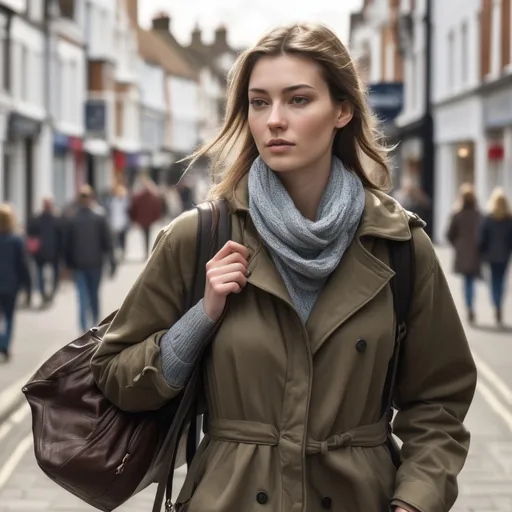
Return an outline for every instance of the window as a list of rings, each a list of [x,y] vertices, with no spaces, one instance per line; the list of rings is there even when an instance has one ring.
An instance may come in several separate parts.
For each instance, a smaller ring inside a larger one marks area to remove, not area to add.
[[[76,61],[72,60],[69,65],[69,80],[68,84],[69,90],[69,121],[74,123],[78,122],[77,108],[79,108],[78,101],[78,81],[77,70],[78,66]]]
[[[468,71],[469,63],[468,59],[469,55],[469,51],[468,44],[469,46],[468,30],[468,26],[467,22],[463,22],[461,29],[461,80],[463,85],[466,85],[468,83],[469,75],[469,69]]]
[[[452,91],[455,85],[455,35],[452,30],[448,35],[448,58],[447,63],[448,67],[447,72],[447,83],[448,87],[447,88],[448,92]]]
[[[418,80],[417,76],[418,66],[417,56],[416,53],[412,53],[410,61],[411,61],[410,68],[411,68],[410,73],[410,79],[411,77],[410,85],[411,99],[410,103],[413,110],[416,108],[418,99],[417,96],[417,86]]]
[[[498,0],[494,0],[492,5],[491,38],[491,67],[490,71],[493,76],[499,74],[501,59],[501,2]]]
[[[7,47],[5,43],[6,38],[5,25],[5,21],[3,17],[0,17],[0,91],[4,91],[7,89],[6,76],[7,57],[6,52]]]
[[[28,64],[29,55],[28,48],[24,45],[20,43],[20,66],[19,71],[20,83],[20,87],[19,92],[21,100],[28,101],[28,93],[29,76],[28,78],[29,62]]]
[[[61,16],[72,20],[75,20],[75,0],[59,0],[59,4],[60,12]]]

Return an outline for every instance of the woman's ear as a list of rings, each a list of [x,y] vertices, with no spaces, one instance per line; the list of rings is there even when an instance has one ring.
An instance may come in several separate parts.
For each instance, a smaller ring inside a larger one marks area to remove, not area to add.
[[[352,118],[354,113],[353,108],[349,101],[340,101],[337,111],[337,116],[335,124],[335,127],[338,129],[342,128],[350,122]]]

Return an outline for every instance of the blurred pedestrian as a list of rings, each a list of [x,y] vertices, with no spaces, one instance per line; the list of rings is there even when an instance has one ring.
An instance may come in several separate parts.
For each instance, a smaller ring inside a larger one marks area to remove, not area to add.
[[[407,210],[418,215],[422,219],[428,218],[428,212],[431,206],[431,202],[428,196],[423,191],[416,181],[409,177],[402,178],[401,186],[394,194],[395,199]]]
[[[465,183],[461,187],[457,206],[456,210],[451,219],[447,234],[447,238],[455,250],[454,271],[464,277],[464,292],[468,321],[472,324],[475,320],[474,302],[475,286],[475,280],[481,276],[481,258],[478,246],[478,234],[482,220],[482,216],[479,211],[473,185],[469,183]]]
[[[143,175],[140,179],[139,191],[138,189],[132,197],[130,209],[130,218],[135,224],[139,225],[143,232],[144,238],[145,254],[146,258],[150,255],[151,227],[162,218],[163,214],[162,198],[158,188],[154,182],[149,178]]]
[[[199,219],[197,211],[185,212],[159,234],[151,257],[112,322],[91,362],[95,381],[107,398],[119,407],[133,412],[158,409],[182,393],[195,368],[205,377],[202,388],[209,419],[206,435],[176,503],[176,510],[229,512],[238,511],[345,511],[444,512],[451,509],[457,496],[457,478],[466,458],[470,438],[463,422],[476,387],[475,365],[447,283],[423,222],[407,212],[369,177],[369,171],[377,168],[384,184],[391,181],[386,149],[379,145],[364,88],[356,66],[335,33],[321,25],[297,24],[274,29],[238,57],[230,82],[226,119],[218,137],[193,155],[191,165],[214,152],[213,173],[221,178],[209,196],[228,202],[233,238],[207,263],[205,297],[185,314],[184,307],[196,270],[195,251]],[[404,267],[396,282],[389,261],[390,241],[409,241],[414,277]],[[414,285],[408,321],[397,330],[391,286],[407,291],[407,276]],[[395,380],[388,372],[398,333],[404,334]],[[392,448],[390,394],[397,409],[392,431],[404,441],[401,454]],[[223,157],[235,153],[239,157],[226,169]]]
[[[66,223],[65,246],[65,257],[68,268],[72,270],[77,290],[79,309],[79,317],[81,329],[85,331],[99,322],[100,308],[99,292],[105,263],[109,265],[110,272],[112,276],[117,268],[114,256],[112,235],[104,209],[95,203],[93,191],[87,184],[80,189],[77,208],[70,216]]]
[[[173,220],[180,215],[183,211],[183,206],[180,195],[175,184],[170,186],[166,187],[164,194],[164,199],[166,203],[166,209],[169,216],[169,220]]]
[[[43,201],[42,212],[34,217],[28,222],[27,233],[27,247],[36,264],[37,276],[37,281],[41,297],[41,306],[45,307],[53,300],[59,284],[60,274],[60,263],[63,256],[63,251],[64,243],[63,222],[59,215],[55,212],[54,203],[52,198],[45,198]],[[45,275],[48,269],[51,273],[51,286],[49,291],[47,288],[46,277]]]
[[[484,220],[480,234],[480,250],[486,262],[489,264],[491,277],[490,284],[492,301],[495,309],[495,320],[498,325],[502,325],[503,321],[503,304],[505,296],[506,284],[506,277],[508,266],[512,252],[512,214],[508,200],[504,191],[502,188],[496,188],[492,193],[489,204],[489,211]]]
[[[130,217],[129,213],[130,207],[130,199],[126,188],[122,183],[117,183],[113,188],[111,195],[106,200],[106,207],[109,215],[110,223],[115,243],[115,247],[119,253],[118,261],[123,260],[126,252],[126,239],[130,224]]]
[[[21,289],[29,290],[31,286],[28,259],[24,241],[21,235],[16,232],[16,219],[11,207],[6,204],[0,204],[0,353],[6,362],[10,359],[10,348],[13,335],[17,295]]]

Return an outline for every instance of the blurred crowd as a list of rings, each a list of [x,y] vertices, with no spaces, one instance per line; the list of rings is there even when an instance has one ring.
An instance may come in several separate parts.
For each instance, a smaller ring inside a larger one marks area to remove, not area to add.
[[[126,257],[127,234],[132,227],[140,229],[143,234],[143,255],[148,258],[153,232],[153,228],[171,220],[204,198],[205,189],[191,186],[186,180],[162,190],[148,176],[141,176],[129,191],[122,182],[116,183],[110,192],[97,196],[89,185],[82,186],[73,202],[58,211],[52,198],[45,198],[40,212],[28,221],[25,230],[18,226],[14,212],[9,204],[0,204],[0,361],[9,362],[17,306],[32,308],[37,302],[37,307],[43,309],[51,307],[62,280],[72,279],[76,287],[79,306],[79,326],[83,332],[100,321],[100,287],[103,275],[113,276]],[[39,295],[40,300],[34,301],[34,294]]]

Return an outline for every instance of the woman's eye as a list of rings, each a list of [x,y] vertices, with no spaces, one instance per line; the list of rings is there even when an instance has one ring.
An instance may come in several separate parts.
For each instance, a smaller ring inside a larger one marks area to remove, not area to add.
[[[263,107],[265,104],[264,100],[254,99],[250,101],[250,103],[253,107],[258,108]]]
[[[296,105],[304,105],[309,102],[308,98],[302,97],[296,97],[292,98],[292,103]]]

